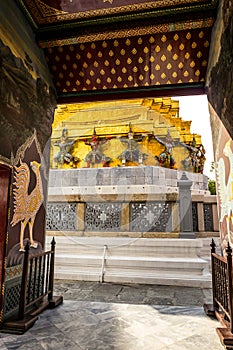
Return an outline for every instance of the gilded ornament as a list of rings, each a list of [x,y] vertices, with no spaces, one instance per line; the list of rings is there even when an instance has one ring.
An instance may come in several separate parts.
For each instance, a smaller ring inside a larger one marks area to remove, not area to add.
[[[70,71],[69,76],[70,78],[74,78],[74,74],[71,72]]]
[[[91,43],[91,49],[93,49],[93,51],[96,47],[95,43]]]
[[[131,64],[132,62],[131,58],[128,58],[127,60],[127,64]]]
[[[161,40],[163,43],[167,41],[167,39],[166,35],[163,35],[161,38]]]
[[[149,71],[149,69],[148,65],[145,65],[144,70],[145,72]]]
[[[202,52],[200,50],[197,54],[197,57],[200,58],[202,57]]]
[[[102,76],[105,75],[105,71],[102,69],[101,68],[100,73]]]
[[[127,46],[131,45],[131,42],[129,38],[127,38],[125,42],[125,43]]]
[[[107,68],[108,67],[110,63],[109,62],[108,60],[105,60],[104,64]]]
[[[141,81],[145,78],[144,77],[141,73],[139,76],[139,80]]]
[[[107,48],[108,45],[106,41],[103,41],[102,46],[103,48]]]
[[[108,83],[111,83],[112,81],[110,77],[108,77],[107,80]]]
[[[85,50],[85,45],[84,44],[80,44],[80,50],[83,50],[81,51]]]
[[[130,82],[133,81],[133,77],[131,76],[132,75],[128,76],[128,79]]]
[[[207,61],[205,59],[202,63],[203,68],[204,67],[207,66]]]
[[[92,55],[89,51],[87,54],[87,58],[90,59],[92,58]]]
[[[115,74],[116,72],[116,71],[113,67],[111,70],[111,74]]]
[[[167,47],[167,51],[170,51],[168,52],[172,51],[173,48],[171,44],[170,43]]]
[[[183,73],[184,77],[188,77],[189,76],[189,72],[187,70]]]
[[[84,61],[83,64],[83,68],[86,68],[84,69],[88,68],[88,66],[87,62]]]
[[[199,38],[203,38],[204,36],[204,32],[202,30],[199,34]]]
[[[117,80],[118,82],[122,82],[122,80],[121,76],[118,76]]]
[[[68,81],[66,81],[66,86],[70,87],[69,86],[72,84]]]
[[[172,67],[171,63],[168,63],[167,65],[167,69],[170,70]]]
[[[71,45],[70,44],[69,49],[72,53],[74,51],[74,47],[75,46]]]
[[[186,52],[185,54],[185,58],[188,59],[190,58],[190,56],[189,52]]]
[[[144,60],[142,59],[144,58],[140,57],[139,56],[138,63],[142,64]]]
[[[176,78],[177,76],[177,72],[173,72],[172,75],[173,78]]]
[[[155,50],[157,53],[160,52],[161,49],[159,45],[158,44],[155,48]]]
[[[97,56],[101,58],[103,55],[101,51],[98,51],[98,52]]]
[[[119,42],[116,40],[115,39],[113,44],[115,47],[119,46]]]
[[[143,42],[143,41],[141,37],[139,37],[137,42],[140,46]]]
[[[182,42],[179,46],[179,49],[182,51],[184,48],[184,44]]]
[[[200,76],[200,71],[198,70],[196,70],[195,74],[196,76]]]
[[[178,68],[181,69],[182,69],[184,65],[183,64],[181,61],[178,65]]]
[[[76,54],[76,56],[75,56],[77,60],[80,60],[81,59],[81,55],[80,54]]]
[[[57,66],[53,65],[52,68],[53,71],[56,71],[57,70]]]
[[[149,51],[148,47],[145,47],[143,51],[146,55]]]
[[[159,71],[161,67],[160,66],[159,64],[156,64],[155,69],[157,71]]]
[[[204,47],[209,47],[209,41],[206,40],[204,44]]]
[[[109,56],[112,57],[114,56],[114,53],[111,49],[109,52]]]
[[[70,56],[67,54],[65,58],[67,61],[70,61]]]
[[[62,65],[63,70],[67,70],[67,65],[65,64]]]
[[[132,52],[133,55],[136,55],[137,53],[137,49],[135,48],[133,48],[131,52]]]
[[[190,67],[193,68],[195,67],[195,62],[193,60],[190,64]]]
[[[128,88],[128,85],[126,84],[125,83],[123,87],[125,88]]]
[[[153,73],[150,75],[150,79],[153,80],[154,80],[155,77]]]
[[[76,70],[78,66],[77,65],[75,62],[72,66],[75,70]]]
[[[191,33],[189,31],[186,35],[186,39],[189,40],[191,39]]]
[[[173,38],[176,42],[179,38],[179,35],[176,33],[173,37]]]
[[[135,73],[138,72],[138,69],[135,65],[133,68],[133,72]]]
[[[163,74],[162,72],[161,77],[163,80],[166,78],[166,74],[164,73]]]
[[[85,75],[83,71],[80,71],[79,74],[79,76],[84,77]]]
[[[192,46],[193,50],[194,49],[197,47],[197,43],[195,42],[193,42],[191,46]]]
[[[97,78],[96,81],[97,84],[101,84],[101,79],[99,78]]]
[[[92,78],[95,74],[93,70],[90,70],[90,75]]]
[[[123,49],[121,49],[120,53],[123,57],[125,55],[126,51]]]
[[[125,73],[127,72],[127,70],[124,66],[122,69],[122,73],[126,74]]]
[[[189,79],[189,82],[192,83],[194,82],[193,79]]]
[[[151,36],[149,39],[150,44],[153,44],[155,41],[154,37]]]
[[[161,61],[165,62],[167,58],[166,57],[164,54],[161,56]]]
[[[94,61],[93,65],[95,66],[93,67],[97,67],[95,68],[99,67],[99,65],[98,61]]]
[[[116,59],[115,63],[117,64],[115,65],[120,65],[120,63],[121,63],[119,59]]]
[[[154,56],[150,56],[150,61],[152,64],[155,60]]]
[[[59,73],[59,75],[58,75],[60,79],[63,79],[64,77],[63,73]]]
[[[176,61],[178,59],[178,55],[176,54],[174,54],[172,58],[174,58],[172,59]]]

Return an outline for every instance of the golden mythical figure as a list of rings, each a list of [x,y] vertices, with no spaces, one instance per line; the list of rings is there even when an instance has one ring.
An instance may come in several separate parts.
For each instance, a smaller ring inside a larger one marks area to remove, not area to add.
[[[21,223],[20,232],[20,251],[24,251],[24,233],[27,223],[29,226],[29,233],[30,243],[31,247],[36,248],[38,244],[33,239],[33,227],[36,215],[43,201],[43,190],[40,172],[40,164],[35,161],[30,162],[31,169],[35,173],[36,179],[36,184],[34,188],[30,194],[28,193],[30,181],[30,171],[28,165],[20,160],[20,165],[15,167],[15,176],[14,174],[15,181],[14,183],[15,187],[13,191],[14,199],[14,214],[10,225],[14,226],[19,222]]]

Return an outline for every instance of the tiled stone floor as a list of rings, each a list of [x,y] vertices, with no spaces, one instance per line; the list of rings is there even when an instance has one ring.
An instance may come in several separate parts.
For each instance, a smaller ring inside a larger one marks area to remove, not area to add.
[[[220,325],[217,321],[209,318],[205,315],[202,306],[203,302],[210,301],[211,297],[211,291],[192,288],[157,286],[102,284],[91,282],[67,282],[56,282],[55,287],[56,295],[63,294],[65,303],[55,309],[43,312],[33,327],[23,335],[0,334],[0,350],[16,349],[27,350],[129,350],[223,350],[215,329]]]

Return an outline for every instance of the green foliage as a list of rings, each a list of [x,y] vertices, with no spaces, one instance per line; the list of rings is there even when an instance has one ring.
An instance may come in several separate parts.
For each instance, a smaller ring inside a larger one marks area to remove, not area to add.
[[[210,192],[211,195],[216,195],[216,184],[215,180],[209,180],[208,183],[208,188]]]

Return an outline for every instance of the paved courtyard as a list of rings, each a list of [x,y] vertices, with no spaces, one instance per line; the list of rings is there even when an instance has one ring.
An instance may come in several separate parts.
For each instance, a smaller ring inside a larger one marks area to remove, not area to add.
[[[216,327],[220,326],[217,321],[207,317],[203,311],[202,304],[211,301],[211,291],[195,288],[163,286],[139,285],[123,285],[117,284],[88,282],[56,281],[55,286],[55,295],[63,294],[64,304],[55,309],[43,312],[33,327],[23,335],[0,334],[0,350],[7,350],[13,349],[30,350],[151,350],[223,350],[216,332]]]

